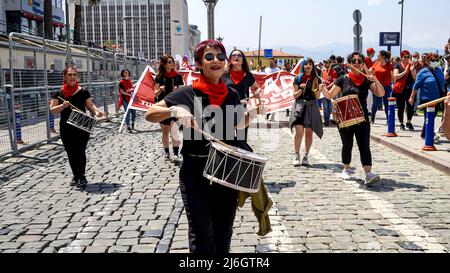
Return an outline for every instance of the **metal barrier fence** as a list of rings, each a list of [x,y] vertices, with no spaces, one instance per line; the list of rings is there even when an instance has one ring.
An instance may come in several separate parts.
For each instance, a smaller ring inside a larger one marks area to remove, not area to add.
[[[62,72],[66,65],[67,47],[66,43],[55,41],[20,33],[10,33],[8,43],[0,42],[0,62],[1,80],[0,91],[0,158],[9,154],[16,155],[24,150],[45,142],[50,143],[59,136],[56,129],[59,128],[59,115],[52,115],[49,110],[49,102],[53,93],[59,92],[62,85],[63,77]],[[130,70],[133,81],[137,81],[149,61],[85,46],[70,45],[71,56],[74,64],[77,69],[80,86],[87,88],[91,94],[95,105],[110,115],[119,115],[118,103],[118,82],[120,78],[120,71],[124,69]],[[6,59],[10,59],[6,65],[1,62]]]

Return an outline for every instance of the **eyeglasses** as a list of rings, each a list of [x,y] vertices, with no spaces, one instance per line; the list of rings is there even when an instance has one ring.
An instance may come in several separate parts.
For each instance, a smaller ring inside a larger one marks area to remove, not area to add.
[[[401,58],[405,59],[409,59],[411,57],[408,55],[406,55]]]
[[[353,64],[357,64],[355,63],[362,64],[363,62],[363,60],[361,59],[352,59],[351,62]]]
[[[207,53],[206,55],[205,53],[204,59],[206,59],[208,61],[213,61],[215,57],[216,58],[218,58],[216,59],[222,62],[226,60],[226,55],[224,53],[220,53],[216,55],[215,55],[212,53]]]
[[[242,58],[243,56],[243,55],[239,53],[235,53],[230,56],[233,58]]]

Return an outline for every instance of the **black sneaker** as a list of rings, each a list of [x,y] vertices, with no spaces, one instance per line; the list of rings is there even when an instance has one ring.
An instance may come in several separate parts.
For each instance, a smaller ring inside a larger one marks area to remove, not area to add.
[[[132,131],[131,127],[128,127],[127,130],[127,132],[132,133]]]
[[[405,131],[406,129],[404,124],[400,124],[400,130]]]
[[[70,186],[74,186],[78,185],[78,183],[79,179],[75,177],[73,177],[70,183]]]
[[[87,185],[88,183],[88,182],[85,176],[81,176],[83,177],[80,177],[78,181],[78,185],[79,187],[83,187]]]
[[[413,125],[409,122],[407,124],[406,122],[406,126],[409,130],[413,131],[414,129]]]
[[[165,161],[171,161],[171,157],[169,153],[166,153],[164,157]]]

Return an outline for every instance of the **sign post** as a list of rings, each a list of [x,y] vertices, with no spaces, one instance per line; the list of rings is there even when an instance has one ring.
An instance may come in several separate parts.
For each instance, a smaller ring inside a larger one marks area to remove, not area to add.
[[[391,52],[391,47],[394,46],[399,46],[400,44],[400,33],[398,32],[380,32],[380,36],[379,43],[380,46],[386,46],[388,47],[388,51]]]
[[[354,39],[354,50],[360,52],[362,52],[362,47],[363,49],[362,42],[362,36],[361,38],[362,31],[362,27],[360,24],[360,23],[362,19],[362,14],[360,10],[355,10],[353,13],[353,19],[355,22],[356,23],[353,28],[353,32],[355,36]]]

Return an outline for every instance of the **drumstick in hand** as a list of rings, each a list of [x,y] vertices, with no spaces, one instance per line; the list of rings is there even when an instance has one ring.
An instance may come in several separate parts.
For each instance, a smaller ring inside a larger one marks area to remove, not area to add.
[[[348,66],[353,69],[357,71],[361,74],[367,78],[369,76],[367,75],[355,67],[349,63],[348,62]]]
[[[59,96],[57,97],[60,99],[64,102],[68,102],[71,107],[81,112],[83,112],[83,111],[76,107],[68,101]]]

